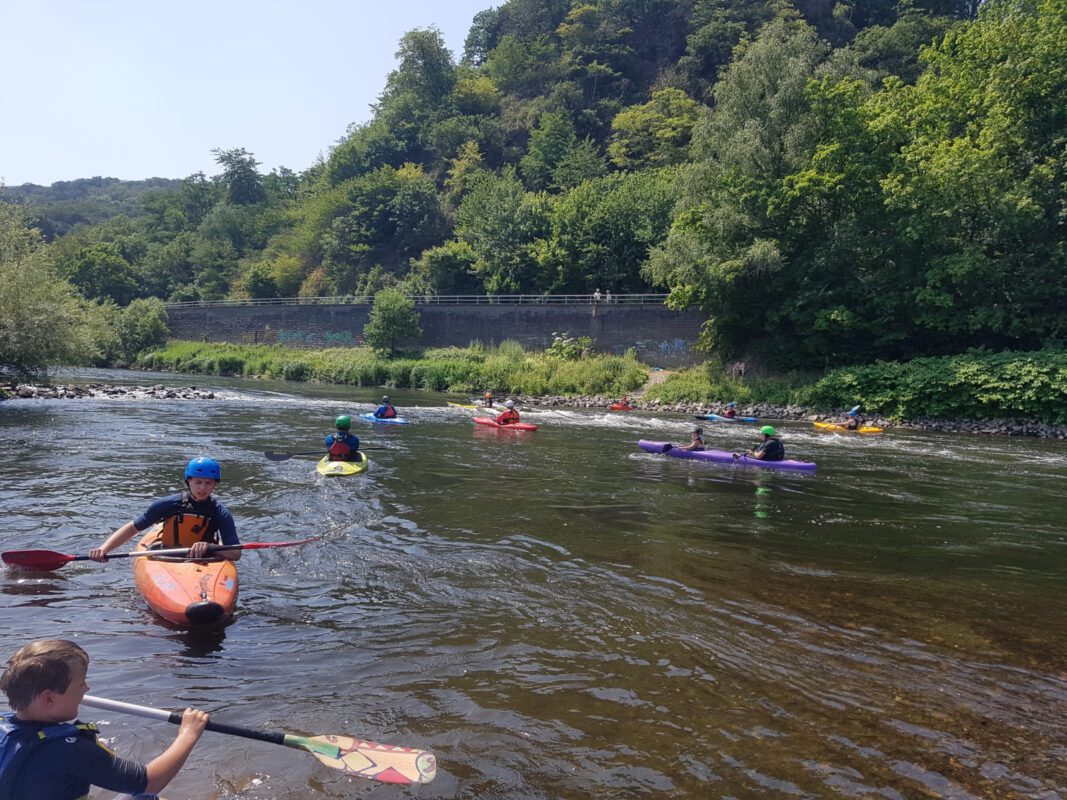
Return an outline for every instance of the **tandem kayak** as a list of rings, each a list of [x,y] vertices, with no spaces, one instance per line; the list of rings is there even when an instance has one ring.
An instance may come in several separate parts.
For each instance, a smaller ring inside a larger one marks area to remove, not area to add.
[[[405,418],[401,417],[386,418],[382,417],[375,417],[373,413],[368,412],[357,416],[360,418],[370,422],[388,424],[408,424],[409,420]]]
[[[494,419],[482,417],[474,417],[473,421],[478,424],[505,430],[532,431],[536,431],[539,426],[533,424],[520,422],[503,425],[499,424]]]
[[[369,460],[364,452],[358,451],[359,459],[354,461],[331,461],[327,455],[323,457],[316,466],[317,473],[324,476],[349,476],[363,473],[368,469]]]
[[[730,423],[736,423],[740,422],[749,423],[754,423],[758,422],[758,418],[752,417],[736,417],[732,418],[714,414],[708,414],[704,415],[694,415],[694,419]]]
[[[746,456],[742,454],[735,458],[733,452],[716,450],[690,451],[678,449],[668,442],[644,440],[639,440],[638,446],[647,452],[664,454],[669,456],[743,466],[815,472],[817,467],[816,463],[791,460],[767,461]]]
[[[238,577],[235,562],[217,557],[193,562],[184,558],[147,556],[135,559],[132,566],[135,585],[147,604],[156,614],[172,623],[185,626],[206,626],[220,623],[232,616],[238,596]],[[162,537],[163,523],[148,529],[135,548],[135,552],[153,549]]]
[[[816,429],[825,431],[850,433],[873,434],[878,434],[882,433],[884,429],[876,426],[861,426],[856,429],[850,429],[842,425],[834,423],[820,422],[817,421],[813,423]]]

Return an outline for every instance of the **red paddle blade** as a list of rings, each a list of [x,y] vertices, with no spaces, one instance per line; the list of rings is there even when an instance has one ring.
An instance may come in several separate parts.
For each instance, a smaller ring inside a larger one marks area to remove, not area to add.
[[[79,557],[48,550],[19,550],[3,552],[0,556],[5,564],[26,570],[45,571],[52,571],[58,569],[71,561],[79,559]]]
[[[319,540],[321,536],[317,536],[301,540],[280,542],[260,542],[244,543],[240,545],[240,549],[256,549],[271,548],[290,547],[300,545]]]

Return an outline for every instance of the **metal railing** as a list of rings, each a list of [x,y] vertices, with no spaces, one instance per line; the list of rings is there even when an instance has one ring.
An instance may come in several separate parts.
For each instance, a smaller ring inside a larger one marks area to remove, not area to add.
[[[616,294],[604,293],[597,297],[592,294],[544,295],[513,294],[509,295],[409,295],[417,305],[600,305],[663,305],[668,294]],[[326,297],[257,298],[200,301],[186,301],[165,303],[168,309],[295,305],[371,305],[374,297],[369,295],[350,296]]]

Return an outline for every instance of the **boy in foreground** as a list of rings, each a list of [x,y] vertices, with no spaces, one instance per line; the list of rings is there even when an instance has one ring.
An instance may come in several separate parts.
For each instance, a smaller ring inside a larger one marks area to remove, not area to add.
[[[120,757],[97,741],[96,727],[76,722],[79,705],[89,688],[86,679],[89,657],[76,643],[64,640],[38,640],[23,647],[11,657],[0,681],[0,686],[14,712],[0,715],[0,797],[46,800],[80,800],[87,797],[91,785],[146,800],[164,788],[180,770],[208,723],[206,712],[186,708],[174,743],[145,766]]]

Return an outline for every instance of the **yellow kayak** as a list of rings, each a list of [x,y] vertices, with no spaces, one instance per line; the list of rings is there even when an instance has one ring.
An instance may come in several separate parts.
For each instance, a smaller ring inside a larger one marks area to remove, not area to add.
[[[326,476],[346,476],[360,474],[367,470],[369,462],[365,453],[358,451],[359,461],[331,461],[328,456],[324,456],[318,463],[316,467],[318,474]]]
[[[870,434],[879,434],[883,432],[883,428],[872,426],[861,426],[856,429],[850,429],[840,424],[817,421],[813,423],[816,428],[820,430],[835,432]]]

